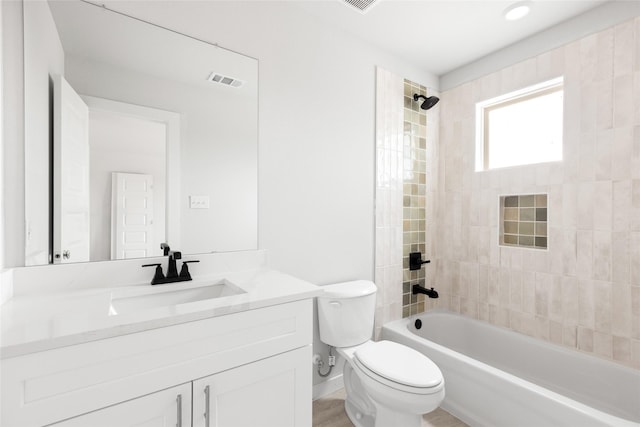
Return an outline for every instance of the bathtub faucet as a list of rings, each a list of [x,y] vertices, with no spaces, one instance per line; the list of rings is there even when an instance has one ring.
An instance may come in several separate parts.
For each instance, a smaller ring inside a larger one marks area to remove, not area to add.
[[[412,288],[412,294],[416,294],[421,293],[426,295],[430,298],[438,298],[439,296],[437,291],[435,291],[433,287],[430,289],[425,288],[417,284],[414,284]]]

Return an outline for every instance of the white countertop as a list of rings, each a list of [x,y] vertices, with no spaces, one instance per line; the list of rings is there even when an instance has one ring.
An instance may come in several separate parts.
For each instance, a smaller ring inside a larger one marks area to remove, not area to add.
[[[4,359],[57,348],[213,317],[314,297],[322,293],[322,288],[285,274],[273,270],[257,269],[252,270],[199,277],[191,282],[182,282],[152,286],[147,283],[129,286],[105,287],[37,295],[32,294],[15,296],[0,307],[0,358]],[[246,292],[240,294],[175,305],[142,309],[138,311],[114,315],[110,309],[112,299],[204,286],[226,281]]]

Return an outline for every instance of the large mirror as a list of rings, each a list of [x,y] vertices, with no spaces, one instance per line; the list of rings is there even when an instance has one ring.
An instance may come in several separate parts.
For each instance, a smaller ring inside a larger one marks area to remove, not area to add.
[[[25,265],[32,265],[161,256],[160,243],[166,242],[186,254],[253,249],[257,248],[257,123],[258,65],[257,60],[81,0],[24,1],[25,121]]]

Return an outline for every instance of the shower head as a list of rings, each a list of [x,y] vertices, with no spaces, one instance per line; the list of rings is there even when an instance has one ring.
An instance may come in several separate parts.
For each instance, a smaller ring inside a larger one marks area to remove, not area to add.
[[[433,96],[427,97],[423,95],[414,94],[413,97],[414,101],[418,101],[421,97],[425,100],[424,101],[420,106],[420,108],[424,110],[428,110],[438,103],[439,99],[438,97]]]

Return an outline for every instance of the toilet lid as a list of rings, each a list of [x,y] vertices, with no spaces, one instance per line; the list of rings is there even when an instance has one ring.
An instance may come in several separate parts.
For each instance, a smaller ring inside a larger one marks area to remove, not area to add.
[[[397,343],[383,340],[364,347],[355,351],[355,356],[361,364],[376,374],[393,382],[419,388],[429,388],[438,386],[442,381],[442,374],[438,367],[428,357],[413,349]]]

